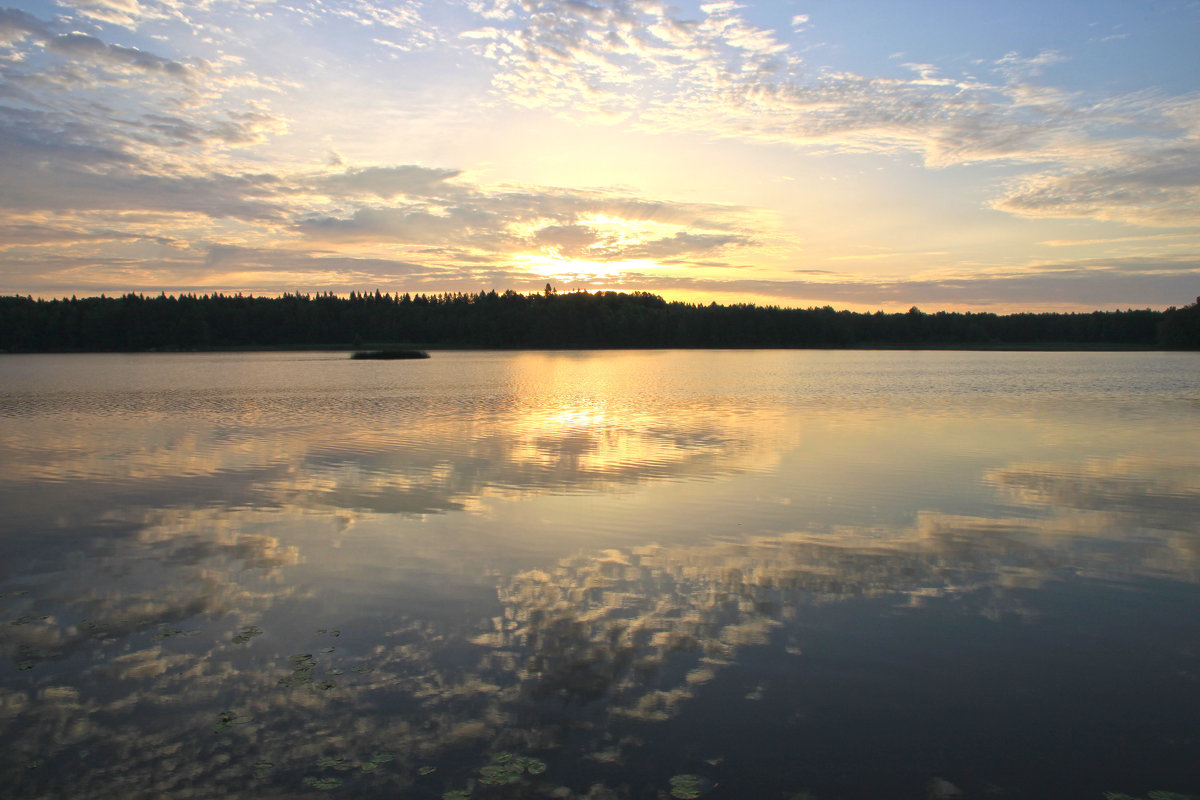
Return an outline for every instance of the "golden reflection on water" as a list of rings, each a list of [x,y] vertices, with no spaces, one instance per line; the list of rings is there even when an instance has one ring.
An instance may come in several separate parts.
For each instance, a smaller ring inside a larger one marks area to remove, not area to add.
[[[449,791],[479,779],[460,754],[477,747],[629,769],[648,728],[671,720],[756,647],[804,668],[805,622],[827,608],[873,598],[909,615],[946,598],[975,597],[962,611],[992,618],[1036,616],[1031,591],[1070,579],[1196,583],[1200,577],[1200,461],[1191,420],[1165,416],[1115,427],[1107,410],[1102,441],[1092,420],[1019,403],[983,420],[912,396],[829,404],[768,382],[763,368],[734,378],[670,380],[660,358],[639,355],[604,358],[521,354],[475,364],[481,373],[459,397],[438,395],[453,373],[360,386],[337,364],[319,392],[280,383],[258,395],[129,396],[117,388],[98,400],[0,417],[4,547],[10,552],[0,608],[6,622],[0,642],[13,667],[0,687],[0,730],[12,744],[2,763],[20,796],[261,796],[299,791],[305,777],[335,776],[357,797]],[[530,796],[592,797],[563,767],[527,790]],[[323,757],[354,763],[353,774],[321,766]],[[750,387],[737,395],[723,381]]]

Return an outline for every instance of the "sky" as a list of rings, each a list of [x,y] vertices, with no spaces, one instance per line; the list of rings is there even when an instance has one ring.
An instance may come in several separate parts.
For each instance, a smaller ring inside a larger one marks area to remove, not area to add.
[[[62,0],[0,6],[0,293],[53,297],[125,293],[448,292],[567,290],[649,291],[672,300],[874,310],[1078,310],[1183,306],[1200,291],[1200,1],[885,2],[874,0],[669,3],[656,0]]]

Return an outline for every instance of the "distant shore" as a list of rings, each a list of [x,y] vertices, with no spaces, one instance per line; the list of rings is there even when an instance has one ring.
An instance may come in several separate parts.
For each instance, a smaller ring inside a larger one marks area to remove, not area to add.
[[[541,294],[495,293],[426,295],[353,293],[348,297],[299,294],[270,297],[208,295],[99,297],[41,300],[18,296],[0,297],[0,352],[107,352],[280,350],[489,349],[836,349],[1118,351],[1200,349],[1200,303],[1165,310],[1137,309],[1067,313],[926,312],[914,307],[905,312],[852,312],[833,309],[678,303],[643,292],[557,293],[549,289]]]
[[[967,344],[957,345],[877,344],[860,344],[841,346],[626,346],[566,346],[562,347],[538,346],[425,345],[415,348],[426,355],[421,356],[363,355],[361,346],[347,345],[245,345],[187,349],[153,348],[142,350],[0,350],[0,355],[169,354],[193,354],[303,352],[347,354],[354,360],[406,360],[431,358],[435,353],[472,351],[495,352],[551,352],[668,350],[753,351],[769,350],[788,351],[898,351],[993,352],[1168,352],[1182,349],[1137,345],[1097,345],[1074,343],[1035,343],[1031,344]],[[378,349],[385,350],[390,346],[384,345]]]

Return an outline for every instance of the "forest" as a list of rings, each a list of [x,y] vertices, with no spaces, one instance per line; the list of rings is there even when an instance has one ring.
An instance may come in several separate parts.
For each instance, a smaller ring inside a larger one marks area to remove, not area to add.
[[[372,346],[507,348],[935,348],[1200,349],[1200,302],[1179,308],[1056,313],[924,312],[915,307],[903,313],[859,312],[821,308],[790,308],[744,304],[725,305],[670,302],[648,292],[558,292],[548,285],[543,293],[496,292],[429,294],[351,292],[349,296],[297,293],[275,297],[234,294],[126,295],[46,300],[20,296],[0,296],[0,350],[7,352],[63,352],[304,348],[352,348]]]

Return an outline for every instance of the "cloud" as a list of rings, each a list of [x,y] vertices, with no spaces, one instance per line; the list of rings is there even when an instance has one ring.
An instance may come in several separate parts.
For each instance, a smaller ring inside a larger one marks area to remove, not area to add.
[[[315,217],[303,220],[296,225],[297,230],[314,239],[322,242],[395,240],[418,244],[451,243],[467,243],[474,233],[464,213],[437,215],[422,210],[398,208],[360,208],[347,218],[328,217]]]
[[[412,203],[389,206],[363,206],[344,216],[312,215],[297,222],[294,229],[315,242],[386,242],[472,249],[497,257],[543,252],[557,258],[614,261],[709,253],[727,246],[748,244],[751,240],[748,230],[730,231],[746,213],[739,208],[663,202],[606,193],[531,187],[519,190],[491,189],[462,183],[448,184],[443,181],[457,172],[398,168],[391,171],[369,174],[354,170],[319,180],[319,185],[366,191],[365,186],[376,186],[375,178],[384,177],[387,187],[420,196]],[[705,218],[728,217],[715,230]]]
[[[52,35],[42,21],[30,14],[21,10],[12,8],[0,8],[0,44],[7,45],[12,45],[30,35],[40,39],[46,39]]]
[[[226,110],[202,119],[190,119],[184,116],[159,113],[146,114],[125,122],[128,136],[144,144],[154,144],[166,147],[215,144],[230,146],[242,146],[262,143],[273,135],[285,132],[287,126],[278,116],[268,113],[251,109],[243,111]]]
[[[133,48],[107,44],[95,37],[84,34],[72,33],[59,36],[48,37],[44,41],[48,52],[78,61],[88,61],[113,67],[129,68],[148,73],[163,74],[174,78],[187,79],[192,70],[184,64]]]
[[[47,52],[71,62],[85,63],[117,70],[161,75],[180,80],[189,80],[195,69],[182,63],[135,48],[109,44],[94,36],[78,32],[56,33],[53,25],[17,9],[3,8],[0,12],[0,44],[13,45],[27,37],[39,42]]]
[[[1015,307],[1029,310],[1163,307],[1189,301],[1200,278],[1200,253],[1187,253],[1175,256],[1041,262],[1013,268],[970,271],[960,269],[931,274],[886,278],[840,273],[818,273],[798,269],[795,274],[807,276],[793,280],[744,277],[728,278],[695,277],[684,271],[658,273],[631,270],[614,277],[626,286],[660,292],[684,291],[709,295],[757,296],[788,305],[836,303],[871,308],[906,308],[912,306],[995,308],[1001,314]]]
[[[232,218],[257,221],[280,219],[284,212],[272,197],[278,180],[270,175],[243,175],[163,176],[126,170],[97,173],[80,166],[59,164],[52,171],[33,164],[29,169],[7,168],[6,192],[0,198],[0,206],[18,210],[81,211],[104,210],[115,212],[148,211],[167,213],[193,213],[212,218]]]
[[[1154,226],[1195,226],[1200,224],[1200,146],[1190,142],[1175,147],[1156,149],[1129,155],[1113,166],[1064,172],[1043,172],[1014,181],[1003,195],[993,202],[993,208],[1028,217],[1061,217],[1127,221]]]
[[[736,5],[716,3],[703,6],[702,20],[680,19],[668,5],[651,0],[634,5],[595,6],[563,0],[540,0],[525,4],[516,26],[490,27],[476,51],[500,66],[493,85],[508,99],[528,107],[551,107],[563,113],[615,121],[638,116],[657,102],[670,102],[693,91],[697,77],[722,74],[757,75],[772,72],[780,66],[777,57],[785,48],[771,31],[751,26],[735,13]]]
[[[147,241],[163,245],[178,244],[169,238],[165,237],[100,228],[96,229],[58,225],[54,226],[39,224],[0,224],[0,251],[22,246],[60,247],[74,243],[85,242],[130,241]]]
[[[681,231],[670,236],[638,244],[631,247],[621,255],[626,258],[634,258],[665,259],[687,255],[701,254],[722,249],[730,245],[743,246],[751,244],[753,240],[747,236],[727,234],[696,233]]]
[[[0,65],[10,91],[0,96],[0,172],[5,186],[0,207],[24,214],[102,211],[198,214],[209,218],[272,219],[281,213],[273,197],[280,189],[274,177],[237,168],[223,156],[230,150],[255,145],[287,129],[282,120],[257,102],[226,103],[223,89],[207,69],[134,48],[118,45],[79,32],[57,33],[58,22],[46,22],[21,11],[0,8],[0,37],[23,48],[24,57]],[[137,4],[116,4],[133,10]]]
[[[542,228],[535,235],[533,241],[537,246],[550,249],[565,257],[576,257],[581,256],[590,248],[596,245],[599,239],[597,232],[591,227],[578,224],[569,225],[553,225]]]
[[[1013,83],[1040,75],[1049,66],[1069,60],[1059,52],[1051,50],[1045,50],[1032,57],[1024,57],[1019,52],[1011,51],[995,62],[995,67]]]
[[[491,26],[470,46],[497,65],[493,89],[510,102],[591,123],[628,125],[653,134],[682,133],[758,142],[782,143],[812,151],[918,155],[931,167],[993,162],[1053,169],[1030,177],[1030,185],[1006,194],[992,206],[1010,213],[1092,217],[1155,224],[1193,224],[1196,205],[1190,177],[1187,188],[1142,187],[1158,167],[1172,171],[1171,160],[1187,160],[1198,132],[1195,96],[1165,98],[1141,94],[1096,99],[1037,83],[1049,67],[1067,60],[1060,52],[1045,50],[1029,57],[1013,50],[991,64],[998,81],[943,76],[934,64],[914,64],[915,77],[904,79],[809,68],[768,30],[750,26],[734,3],[707,3],[699,20],[684,20],[668,5],[648,0],[635,6],[587,6],[562,0],[530,2],[504,26]],[[1159,150],[1187,149],[1188,154],[1163,162]],[[807,15],[797,15],[792,24],[808,24]]]
[[[461,174],[460,170],[428,168],[414,165],[399,165],[401,166],[353,168],[317,181],[321,188],[342,195],[371,194],[383,198],[389,198],[401,195],[421,195],[432,194],[442,189],[442,183]]]
[[[101,22],[133,29],[141,22],[156,19],[166,19],[169,15],[164,10],[153,5],[135,0],[60,0],[61,4],[77,9],[83,16]]]

